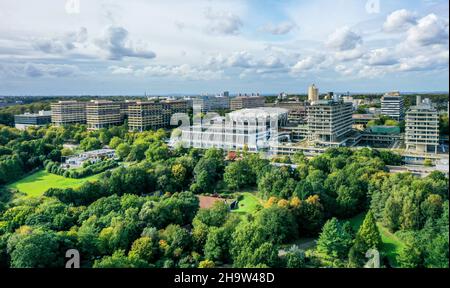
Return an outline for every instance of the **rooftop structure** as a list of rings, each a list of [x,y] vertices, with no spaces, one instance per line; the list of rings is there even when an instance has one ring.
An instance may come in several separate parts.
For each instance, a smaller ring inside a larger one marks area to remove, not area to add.
[[[18,115],[14,115],[15,127],[16,128],[21,130],[25,130],[28,127],[33,127],[44,126],[50,123],[51,123],[51,115],[52,115],[51,111],[40,111],[37,113],[26,113]]]
[[[406,114],[405,137],[405,143],[408,150],[414,149],[415,151],[425,153],[430,152],[437,153],[439,142],[439,118],[437,110],[431,106],[429,99],[421,100],[420,96],[417,96],[417,101],[418,105],[410,107]]]

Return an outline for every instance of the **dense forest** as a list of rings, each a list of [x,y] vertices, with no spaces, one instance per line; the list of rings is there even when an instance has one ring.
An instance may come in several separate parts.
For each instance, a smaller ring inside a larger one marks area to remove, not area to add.
[[[301,154],[283,160],[284,165],[277,165],[257,154],[240,151],[232,158],[220,149],[205,150],[177,148],[171,149],[164,143],[168,133],[164,130],[130,133],[123,126],[89,132],[84,124],[66,127],[50,127],[21,131],[5,126],[0,128],[0,267],[63,267],[65,250],[74,248],[80,251],[83,267],[280,267],[362,267],[367,261],[365,254],[369,248],[381,250],[384,267],[394,264],[399,267],[448,267],[448,180],[441,172],[434,172],[423,179],[407,173],[389,174],[386,165],[398,162],[400,157],[392,152],[369,149],[352,150],[347,148],[330,149],[320,156],[308,158]],[[61,156],[67,156],[77,152],[62,146],[67,142],[79,144],[78,149],[91,150],[107,145],[116,150],[120,165],[98,164],[99,178],[75,188],[50,188],[41,197],[27,197],[5,185],[41,169],[67,177],[77,177],[60,171]],[[200,209],[198,195],[221,195],[226,198],[239,198],[239,191],[254,189],[261,203],[252,213],[234,213],[227,204],[217,201],[211,209]],[[379,226],[398,236],[405,243],[394,262],[387,260],[383,251]],[[307,237],[317,239],[314,249],[304,249],[295,243]],[[356,229],[347,220],[363,214],[363,223]]]

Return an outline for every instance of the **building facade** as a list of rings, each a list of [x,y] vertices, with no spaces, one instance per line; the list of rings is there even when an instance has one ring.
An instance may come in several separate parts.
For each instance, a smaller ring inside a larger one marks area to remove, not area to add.
[[[188,107],[187,102],[183,100],[167,100],[158,102],[148,101],[139,101],[129,106],[128,111],[129,115],[128,120],[129,131],[138,131],[140,132],[149,129],[155,129],[164,128],[170,126],[170,120],[172,115],[176,113],[187,113]]]
[[[52,112],[50,111],[40,111],[37,113],[26,113],[19,115],[14,115],[15,127],[16,128],[22,130],[24,130],[29,127],[33,127],[44,126],[51,123],[51,118]]]
[[[399,92],[390,92],[385,94],[384,94],[382,98],[381,99],[381,114],[385,115],[397,121],[401,121],[404,120],[404,103],[403,98],[400,94]]]
[[[200,111],[204,113],[216,110],[222,110],[229,109],[230,107],[230,98],[226,96],[202,96],[194,99],[192,104],[195,111]]]
[[[431,106],[430,100],[426,99],[422,102],[419,95],[418,98],[418,105],[410,107],[406,114],[405,137],[405,142],[407,150],[413,150],[424,153],[431,152],[436,153],[439,145],[439,118],[437,110]]]
[[[346,139],[345,137],[352,131],[352,126],[353,122],[352,117],[352,103],[346,103],[340,100],[335,100],[321,100],[313,102],[311,106],[307,106],[307,123],[309,133],[308,138],[316,144],[320,146],[340,146],[345,145]]]
[[[311,103],[319,100],[319,91],[315,84],[312,84],[312,85],[308,87],[308,101]]]
[[[181,127],[181,136],[178,142],[170,143],[174,147],[179,141],[185,147],[203,148],[204,149],[215,147],[233,151],[241,149],[247,149],[251,152],[255,152],[269,148],[270,142],[276,140],[278,136],[278,128],[287,124],[287,110],[279,108],[258,108],[256,109],[244,109],[235,111],[230,113],[225,117],[218,117],[211,119],[206,123],[195,123],[193,126]]]
[[[265,98],[260,96],[237,96],[239,97],[232,98],[230,101],[230,109],[233,110],[248,109],[253,108],[264,107],[265,102]]]
[[[53,125],[57,126],[61,126],[69,124],[77,124],[75,123],[86,124],[86,102],[70,101],[59,101],[51,104],[51,114],[52,112],[51,119]]]
[[[95,130],[103,128],[108,128],[112,126],[119,125],[122,123],[121,109],[121,105],[119,102],[115,102],[106,100],[91,100],[86,106],[86,117],[88,129]]]

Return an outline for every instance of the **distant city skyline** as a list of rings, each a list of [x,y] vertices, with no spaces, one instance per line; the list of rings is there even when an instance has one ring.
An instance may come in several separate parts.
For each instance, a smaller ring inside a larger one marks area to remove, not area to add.
[[[232,94],[258,92],[264,95],[282,92],[306,94],[309,85],[315,83],[321,94],[331,90],[340,93],[383,93],[389,91],[412,92],[449,92],[449,29],[448,0],[391,1],[377,0],[258,1],[254,0],[230,1],[204,0],[176,1],[100,1],[70,0],[66,1],[44,0],[39,1],[3,0],[0,4],[0,95],[39,95],[43,96],[76,95],[190,95],[228,91]]]

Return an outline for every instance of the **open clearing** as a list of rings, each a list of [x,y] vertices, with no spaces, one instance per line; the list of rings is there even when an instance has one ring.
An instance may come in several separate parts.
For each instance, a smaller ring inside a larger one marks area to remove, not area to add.
[[[92,181],[98,179],[101,174],[94,175],[84,178],[79,179],[65,178],[65,177],[49,173],[45,170],[41,170],[26,177],[7,186],[9,188],[18,190],[32,197],[37,197],[42,195],[46,191],[50,188],[75,188],[80,186],[84,183],[88,181]]]
[[[261,199],[256,196],[254,192],[243,192],[239,194],[241,194],[243,198],[238,202],[237,209],[232,210],[233,213],[250,213],[250,214],[257,210],[258,206],[263,204]]]

